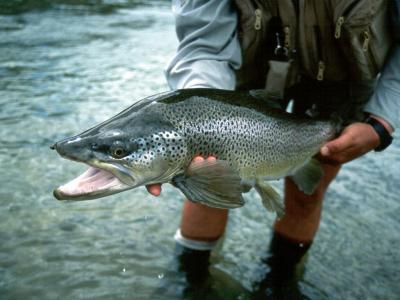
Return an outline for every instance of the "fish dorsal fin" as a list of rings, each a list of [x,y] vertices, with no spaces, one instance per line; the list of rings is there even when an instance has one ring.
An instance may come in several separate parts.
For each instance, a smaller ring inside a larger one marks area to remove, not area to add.
[[[226,161],[220,160],[213,161],[205,160],[200,162],[193,162],[189,167],[184,174],[177,175],[173,178],[172,183],[181,190],[184,195],[191,201],[201,203],[212,207],[228,209],[240,207],[244,205],[244,201],[242,195],[241,179],[237,171],[232,168]]]
[[[275,189],[265,182],[260,180],[259,179],[256,183],[255,188],[256,190],[259,194],[262,200],[262,202],[264,206],[268,211],[275,212],[279,218],[283,216],[284,214],[284,207],[282,198],[275,190]]]
[[[284,107],[283,103],[278,99],[273,97],[264,89],[253,89],[255,90],[250,90],[249,93],[251,96],[263,102],[263,104],[271,108],[282,110]]]
[[[306,194],[310,195],[314,192],[320,181],[323,175],[323,171],[321,165],[317,159],[311,159],[310,161],[294,173],[291,178],[295,183],[298,187],[300,191],[304,192]]]

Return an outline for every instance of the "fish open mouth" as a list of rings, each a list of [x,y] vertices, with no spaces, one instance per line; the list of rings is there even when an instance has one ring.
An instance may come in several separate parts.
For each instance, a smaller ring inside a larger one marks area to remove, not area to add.
[[[93,167],[89,167],[89,169],[76,178],[54,190],[54,195],[57,200],[86,200],[98,198],[121,192],[132,187],[130,187],[121,181],[109,171]]]

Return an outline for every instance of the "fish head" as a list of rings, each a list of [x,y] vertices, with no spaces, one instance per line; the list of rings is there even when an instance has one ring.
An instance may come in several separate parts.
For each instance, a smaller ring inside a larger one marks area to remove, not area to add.
[[[186,149],[185,142],[181,135],[167,122],[162,122],[156,115],[148,116],[142,115],[115,118],[108,122],[103,123],[76,136],[57,142],[52,146],[62,157],[87,164],[91,167],[83,174],[54,191],[55,197],[60,200],[83,200],[99,198],[144,185],[167,182],[182,168],[185,159]]]

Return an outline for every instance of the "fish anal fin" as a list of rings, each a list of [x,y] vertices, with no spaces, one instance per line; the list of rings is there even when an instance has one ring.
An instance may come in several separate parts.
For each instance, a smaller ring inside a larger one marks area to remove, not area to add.
[[[255,188],[256,190],[259,194],[262,200],[262,202],[264,206],[268,211],[275,212],[279,218],[283,216],[284,214],[284,207],[282,197],[278,194],[280,193],[276,192],[274,188],[272,187],[267,183],[259,179],[256,183]]]
[[[313,194],[321,179],[323,175],[323,170],[321,165],[317,159],[311,159],[310,161],[298,170],[290,177],[295,183],[301,191],[308,195]]]
[[[232,168],[226,161],[220,160],[211,161],[207,160],[197,162],[192,162],[184,174],[179,175],[173,178],[172,183],[181,190],[184,195],[191,201],[204,204],[212,207],[228,209],[240,207],[244,205],[244,201],[242,195],[241,179],[237,171]]]

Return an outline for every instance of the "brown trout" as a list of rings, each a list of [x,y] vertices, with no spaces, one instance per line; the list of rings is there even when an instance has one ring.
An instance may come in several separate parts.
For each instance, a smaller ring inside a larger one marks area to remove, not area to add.
[[[313,157],[324,143],[333,138],[335,134],[335,125],[333,121],[299,117],[273,107],[256,92],[242,92],[211,89],[184,89],[160,94],[143,99],[110,119],[80,134],[55,143],[51,148],[56,150],[62,157],[87,164],[91,167],[85,173],[54,191],[55,197],[60,200],[82,200],[99,198],[144,185],[169,182],[181,190],[188,199],[217,208],[235,208],[244,205],[243,194],[253,188],[259,193],[265,207],[282,215],[283,207],[280,195],[269,185],[268,181],[290,176],[300,189],[310,195],[317,186],[322,175],[321,165]],[[216,161],[206,161],[190,164],[192,158],[199,155],[205,157],[212,155],[216,157]]]

